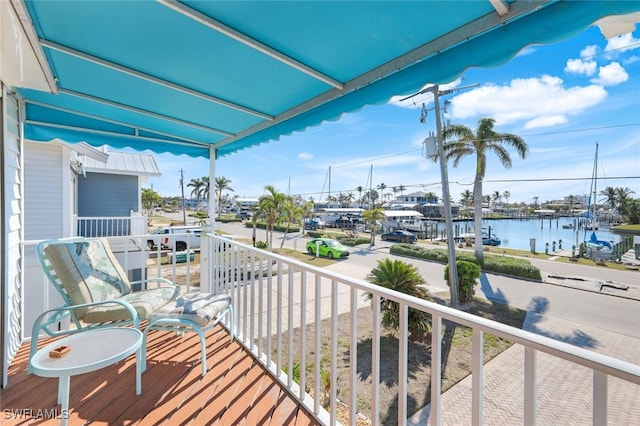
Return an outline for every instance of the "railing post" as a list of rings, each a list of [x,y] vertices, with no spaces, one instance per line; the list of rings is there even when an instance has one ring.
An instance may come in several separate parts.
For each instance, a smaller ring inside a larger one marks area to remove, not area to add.
[[[525,360],[524,358],[524,426],[535,426],[536,422],[536,380],[537,376],[536,363],[537,353],[535,349],[525,346],[524,351]]]
[[[432,349],[431,372],[431,408],[430,412],[431,424],[433,426],[440,426],[441,398],[441,386],[442,364],[442,317],[439,315],[432,315]]]
[[[483,360],[484,356],[483,349],[483,330],[473,329],[472,354],[472,425],[482,425],[483,403]]]
[[[593,426],[607,426],[607,419],[608,415],[607,410],[608,387],[607,380],[608,378],[606,374],[594,370],[593,375]]]
[[[399,309],[399,331],[398,376],[398,425],[406,424],[408,415],[407,410],[407,398],[408,366],[408,306],[405,304],[400,304]]]

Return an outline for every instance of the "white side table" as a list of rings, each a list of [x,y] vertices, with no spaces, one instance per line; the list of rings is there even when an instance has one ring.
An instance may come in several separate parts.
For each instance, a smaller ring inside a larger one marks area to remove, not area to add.
[[[137,329],[121,327],[112,327],[80,332],[61,339],[47,345],[38,351],[30,361],[33,374],[44,377],[59,377],[58,402],[61,406],[62,419],[61,424],[66,426],[68,419],[70,380],[70,376],[91,372],[116,363],[136,352],[136,394],[141,395],[141,376],[143,365],[141,346],[143,339],[143,333]],[[70,351],[67,355],[60,358],[51,358],[49,352],[62,346],[70,347]]]

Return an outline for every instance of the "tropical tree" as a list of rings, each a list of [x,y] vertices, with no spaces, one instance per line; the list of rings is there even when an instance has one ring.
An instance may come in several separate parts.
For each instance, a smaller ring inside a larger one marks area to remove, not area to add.
[[[296,205],[291,197],[285,195],[285,197],[281,205],[281,213],[279,217],[279,222],[285,224],[285,229],[284,234],[281,241],[280,250],[282,250],[286,237],[288,233],[289,226],[293,223],[301,221],[303,216],[303,210],[300,206]]]
[[[379,183],[381,184],[377,185],[377,189],[381,190],[380,191],[380,199],[383,203],[384,198],[383,195],[384,188],[385,190],[387,187],[387,185],[383,183]]]
[[[629,224],[636,224],[634,225],[640,224],[640,198],[638,199],[629,199],[626,205],[626,209],[624,213],[626,216]]]
[[[491,196],[491,198],[494,204],[494,208],[498,206],[496,205],[501,201],[502,195],[499,191],[496,190]]]
[[[617,202],[617,198],[618,194],[617,193],[616,188],[610,186],[600,191],[601,199],[599,200],[612,209],[616,208]]]
[[[264,218],[266,223],[267,241],[267,245],[270,250],[272,249],[272,243],[274,226],[279,220],[283,210],[283,206],[286,201],[287,197],[285,194],[278,191],[271,185],[266,185],[265,189],[267,193],[260,197],[258,203],[258,211]]]
[[[375,234],[379,227],[378,222],[384,220],[386,217],[382,208],[373,208],[375,209],[370,209],[363,212],[362,215],[363,220],[369,225],[371,236],[371,246],[375,246]]]
[[[534,202],[534,210],[538,208],[538,204],[539,196],[536,196],[532,197],[532,198]]]
[[[141,197],[142,207],[147,211],[147,215],[150,216],[152,215],[154,209],[162,204],[162,198],[157,192],[152,189],[148,188],[143,188],[141,193]]]
[[[509,199],[511,196],[511,195],[510,191],[506,190],[505,190],[502,195],[505,199],[506,200],[506,204],[507,208],[509,204]]]
[[[365,196],[368,200],[368,207],[369,209],[373,209],[379,197],[379,193],[375,189],[371,189],[371,190],[366,191]]]
[[[434,192],[429,192],[425,194],[425,199],[430,203],[437,203],[439,198]]]
[[[512,160],[506,147],[514,147],[521,159],[527,158],[528,146],[522,138],[513,134],[494,132],[495,118],[481,118],[475,132],[467,126],[460,124],[447,125],[443,131],[445,161],[453,159],[453,166],[457,167],[461,159],[471,155],[475,156],[476,162],[474,185],[474,221],[475,247],[474,254],[479,261],[483,262],[482,231],[482,184],[486,173],[487,163],[487,156],[489,152],[495,153],[504,167],[509,169],[512,165]]]
[[[399,184],[398,189],[400,193],[400,196],[403,197],[403,193],[405,189],[406,191],[406,186],[402,185],[400,185]]]
[[[230,180],[223,176],[215,177],[215,187],[216,195],[218,206],[218,217],[222,216],[221,215],[222,205],[222,192],[225,190],[229,191],[234,192],[234,189],[230,187],[231,180]]]
[[[365,189],[363,186],[357,186],[355,189],[356,192],[358,192],[358,199],[360,207],[362,207],[363,202],[362,195]]]
[[[425,287],[426,281],[419,273],[416,267],[408,263],[398,260],[385,259],[377,261],[377,266],[367,275],[367,280],[373,284],[426,300],[430,300],[429,294]],[[408,309],[408,330],[410,334],[409,338],[414,341],[424,339],[429,333],[431,326],[431,314],[412,308]],[[386,298],[380,298],[380,306],[382,314],[382,326],[386,329],[398,333],[400,319],[398,303]],[[366,296],[369,301],[374,297],[369,292]]]
[[[460,194],[461,198],[460,199],[460,203],[468,207],[469,206],[473,204],[473,192],[467,189]]]
[[[399,188],[396,186],[394,186],[390,189],[392,189],[393,197],[394,197],[394,201],[397,200],[397,193],[399,192]]]
[[[187,186],[193,188],[190,194],[191,197],[195,197],[196,199],[196,204],[195,208],[197,211],[199,204],[200,199],[202,192],[202,190],[205,184],[203,180],[200,178],[194,178],[196,179],[191,179]]]
[[[203,186],[201,190],[201,198],[205,200],[207,202],[207,206],[209,204],[210,194],[210,180],[209,176],[206,176],[202,177]]]
[[[623,212],[627,210],[627,206],[631,198],[631,194],[636,193],[627,187],[617,187],[616,190],[616,206],[618,211]]]

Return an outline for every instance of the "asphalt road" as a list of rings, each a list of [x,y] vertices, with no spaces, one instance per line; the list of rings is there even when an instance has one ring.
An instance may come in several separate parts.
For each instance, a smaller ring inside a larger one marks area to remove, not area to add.
[[[476,295],[480,292],[488,299],[535,312],[542,316],[558,318],[590,327],[594,327],[626,336],[640,339],[640,301],[545,283],[534,282],[491,274],[483,274],[480,285],[476,291]],[[384,242],[377,237],[375,247],[359,246],[353,249],[350,258],[338,261],[329,267],[334,271],[358,279],[364,279],[370,270],[374,268],[377,261],[391,256],[388,249],[392,243]],[[613,271],[599,268],[549,261],[531,260],[544,273],[585,276],[639,286],[640,276],[639,272]],[[410,259],[406,259],[417,268],[428,284],[429,292],[448,291],[444,278],[444,265],[432,262]],[[218,229],[233,235],[251,239],[252,230],[239,223],[216,224]],[[303,251],[308,238],[295,234],[288,234],[284,246]],[[275,232],[274,237],[274,246],[279,246],[283,234]],[[257,240],[265,240],[265,230],[257,230]]]

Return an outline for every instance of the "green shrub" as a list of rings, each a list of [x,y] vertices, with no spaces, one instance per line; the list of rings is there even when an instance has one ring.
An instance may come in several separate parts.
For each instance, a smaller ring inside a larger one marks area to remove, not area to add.
[[[320,238],[323,236],[323,232],[321,231],[307,231],[307,234],[312,238]]]
[[[460,303],[467,303],[472,300],[474,293],[474,288],[477,284],[482,270],[478,264],[462,260],[457,260],[456,263],[458,275],[458,298]],[[447,264],[444,271],[444,277],[448,286],[450,286],[449,277],[449,265]]]
[[[266,242],[264,241],[256,241],[256,248],[262,249],[263,250],[267,249],[268,246]]]
[[[359,236],[354,238],[344,237],[338,237],[337,240],[342,244],[346,246],[350,246],[352,247],[361,244],[369,244],[370,242],[370,238],[369,236],[363,237],[364,236]]]
[[[507,256],[485,254],[484,264],[480,265],[483,271],[498,273],[532,280],[541,281],[542,277],[539,269],[531,264],[529,260]],[[446,250],[442,249],[430,249],[419,246],[407,244],[393,244],[390,250],[391,254],[399,255],[427,260],[442,263],[448,263],[448,254]],[[456,258],[457,261],[465,261],[477,264],[479,263],[472,253],[457,253]]]

